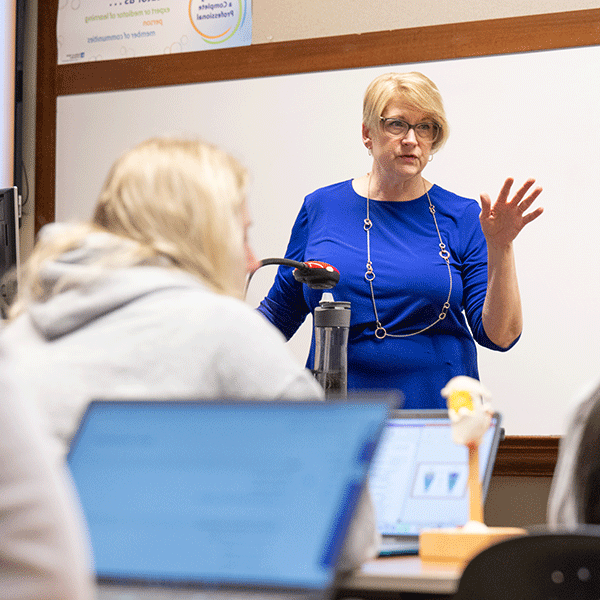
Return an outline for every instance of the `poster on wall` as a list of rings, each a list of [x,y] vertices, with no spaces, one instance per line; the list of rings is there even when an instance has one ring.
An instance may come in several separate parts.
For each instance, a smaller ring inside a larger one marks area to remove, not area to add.
[[[60,0],[57,24],[58,64],[85,62],[207,50],[228,47],[250,45],[252,34],[252,0]]]

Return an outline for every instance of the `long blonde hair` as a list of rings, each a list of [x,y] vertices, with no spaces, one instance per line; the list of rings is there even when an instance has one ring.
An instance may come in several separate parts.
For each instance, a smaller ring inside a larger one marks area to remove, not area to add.
[[[65,235],[47,242],[41,238],[23,270],[18,298],[9,314],[14,318],[31,300],[44,301],[39,278],[40,272],[46,262],[80,246],[89,233],[105,231],[138,243],[129,245],[128,250],[103,259],[103,266],[123,266],[157,262],[169,265],[195,275],[218,293],[242,297],[245,277],[244,222],[247,173],[237,160],[216,147],[201,141],[172,138],[151,138],[123,154],[113,165],[106,179],[97,202],[92,220],[72,229]]]

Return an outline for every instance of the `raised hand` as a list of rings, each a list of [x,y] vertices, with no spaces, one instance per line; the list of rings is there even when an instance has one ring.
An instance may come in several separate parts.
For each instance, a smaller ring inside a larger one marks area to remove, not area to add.
[[[528,179],[509,201],[509,194],[515,179],[507,178],[496,200],[493,204],[488,194],[483,193],[480,195],[482,210],[480,217],[482,228],[488,244],[497,247],[509,246],[525,225],[533,221],[542,214],[543,208],[539,207],[529,213],[525,213],[542,191],[542,187],[536,187],[529,195],[525,196],[534,183],[536,179]]]

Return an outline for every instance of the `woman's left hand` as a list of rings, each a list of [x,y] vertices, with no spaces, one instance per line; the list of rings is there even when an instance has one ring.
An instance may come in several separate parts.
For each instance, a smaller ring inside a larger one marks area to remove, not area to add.
[[[493,205],[488,194],[483,193],[480,197],[482,208],[480,220],[483,231],[488,244],[497,247],[505,247],[510,245],[525,225],[531,222],[542,214],[544,208],[540,207],[529,213],[525,214],[529,208],[542,191],[542,187],[536,187],[529,195],[525,195],[535,182],[535,179],[528,179],[510,200],[508,199],[511,187],[515,181],[511,178],[507,178],[496,201]]]

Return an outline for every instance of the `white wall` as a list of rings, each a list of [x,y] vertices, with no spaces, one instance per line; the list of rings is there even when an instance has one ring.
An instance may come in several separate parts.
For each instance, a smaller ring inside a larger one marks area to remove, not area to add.
[[[421,70],[437,83],[444,97],[451,126],[450,141],[424,172],[428,179],[459,194],[477,198],[483,190],[495,196],[505,178],[512,175],[518,183],[533,175],[545,189],[538,202],[546,208],[543,216],[524,230],[515,243],[526,326],[521,341],[507,354],[480,350],[481,378],[493,393],[495,408],[503,413],[508,435],[561,435],[569,399],[579,387],[599,373],[600,345],[596,306],[600,306],[600,256],[597,250],[600,218],[600,78],[590,76],[590,65],[600,64],[600,46],[574,49],[404,65],[394,70]],[[254,218],[253,239],[258,257],[283,256],[292,224],[304,195],[320,186],[363,174],[371,167],[360,137],[361,105],[364,88],[375,76],[394,67],[383,67],[86,95],[58,98],[56,220],[87,218],[109,166],[122,151],[149,136],[159,134],[198,135],[225,148],[239,158],[253,174],[250,202]],[[276,267],[265,267],[253,278],[248,299],[255,306],[271,285]],[[300,359],[304,361],[311,328],[308,321],[290,343]]]
[[[253,0],[253,44],[280,41],[419,27],[451,23],[455,23],[581,10],[600,7],[598,0],[484,0],[463,0],[452,2],[441,2],[437,0],[421,0],[417,2],[394,2],[388,1],[372,2],[365,0],[325,0],[318,2],[311,0]]]

